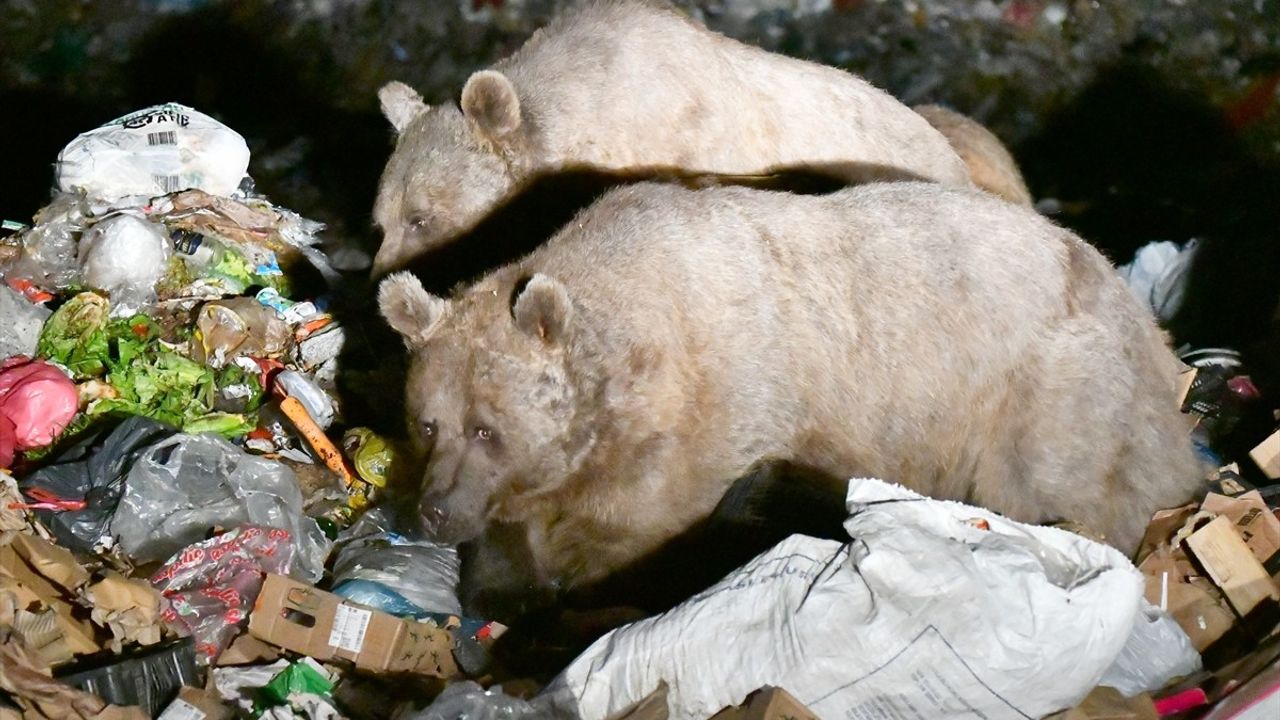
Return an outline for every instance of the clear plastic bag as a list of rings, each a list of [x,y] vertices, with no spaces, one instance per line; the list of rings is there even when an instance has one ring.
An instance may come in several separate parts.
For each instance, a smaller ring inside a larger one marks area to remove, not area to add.
[[[99,222],[83,235],[78,250],[78,260],[83,281],[87,286],[105,291],[110,295],[112,316],[130,315],[156,300],[156,284],[164,274],[173,251],[172,244],[163,227],[128,213],[113,216]]]
[[[413,539],[397,533],[393,514],[385,505],[369,511],[340,538],[333,571],[334,576],[333,591],[350,599],[397,615],[460,614],[461,608],[456,593],[461,563],[454,548],[429,541]]]
[[[263,583],[265,572],[287,574],[291,568],[295,549],[294,536],[289,530],[246,525],[216,537],[187,547],[169,559],[163,567],[150,578],[150,582],[166,599],[168,605],[160,616],[166,625],[181,634],[194,637],[198,659],[203,663],[213,663],[245,625]]]
[[[204,539],[210,527],[230,528],[244,523],[289,530],[298,540],[296,561],[291,574],[301,580],[314,583],[321,577],[330,545],[315,521],[303,515],[303,497],[292,471],[283,464],[250,455],[218,436],[179,434],[148,449],[128,473],[125,492],[111,523],[111,531],[127,554],[138,562],[162,561],[187,546]]]

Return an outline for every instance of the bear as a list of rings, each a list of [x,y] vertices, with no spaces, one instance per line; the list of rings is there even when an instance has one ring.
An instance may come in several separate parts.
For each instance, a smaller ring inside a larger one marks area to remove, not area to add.
[[[552,19],[511,56],[468,77],[458,102],[427,106],[419,94],[401,82],[390,82],[378,91],[381,107],[398,136],[381,178],[372,216],[384,235],[371,272],[376,278],[458,238],[540,176],[564,171],[595,170],[627,177],[756,176],[801,169],[850,181],[908,178],[971,186],[967,168],[945,137],[909,107],[859,77],[838,69],[765,51],[713,32],[664,3],[642,0],[595,0],[577,5]]]
[[[1152,511],[1188,502],[1204,478],[1175,392],[1180,365],[1151,317],[1095,248],[1033,211],[984,192],[924,182],[862,184],[820,196],[734,187],[686,188],[672,183],[639,183],[608,192],[533,253],[443,297],[429,294],[410,272],[396,272],[380,282],[379,311],[410,351],[405,400],[409,433],[422,461],[421,517],[436,539],[473,547],[464,563],[464,601],[506,581],[520,592],[558,592],[599,581],[655,552],[712,512],[733,482],[764,462],[792,462],[840,483],[857,476],[888,479],[930,496],[982,505],[1022,522],[1080,522],[1126,553],[1135,550]]]
[[[1021,172],[1010,152],[994,133],[978,122],[963,114],[939,105],[919,105],[912,108],[943,134],[965,163],[970,177],[976,186],[1008,201],[1028,206],[1032,205],[1032,197]]]

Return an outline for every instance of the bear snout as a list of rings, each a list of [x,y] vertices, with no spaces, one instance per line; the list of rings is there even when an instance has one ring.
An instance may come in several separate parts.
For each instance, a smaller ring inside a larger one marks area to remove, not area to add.
[[[454,545],[475,539],[483,529],[483,518],[458,506],[450,495],[425,494],[419,503],[419,516],[423,532],[437,542]]]

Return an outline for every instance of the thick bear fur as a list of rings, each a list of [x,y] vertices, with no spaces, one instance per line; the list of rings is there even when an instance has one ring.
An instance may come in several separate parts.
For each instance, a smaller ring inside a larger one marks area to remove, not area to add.
[[[906,182],[862,185],[818,197],[726,187],[692,190],[669,184],[642,183],[610,192],[527,258],[495,271],[447,300],[428,294],[410,273],[393,274],[380,286],[380,310],[412,351],[406,399],[411,433],[425,457],[422,512],[442,540],[521,544],[517,565],[532,572],[535,586],[565,588],[593,582],[648,555],[710,514],[732,483],[762,460],[794,462],[838,480],[865,475],[895,481],[931,496],[973,502],[1026,522],[1077,521],[1126,552],[1134,551],[1152,511],[1188,501],[1203,477],[1174,394],[1179,365],[1155,324],[1101,255],[1078,237],[1031,211],[974,189]],[[498,583],[511,567],[471,574],[477,583]]]

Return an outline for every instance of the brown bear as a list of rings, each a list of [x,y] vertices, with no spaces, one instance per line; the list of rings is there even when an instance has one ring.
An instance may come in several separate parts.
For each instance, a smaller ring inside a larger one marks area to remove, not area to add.
[[[761,175],[800,169],[849,181],[908,177],[971,186],[964,163],[940,133],[914,111],[864,80],[841,70],[764,51],[713,32],[664,3],[635,0],[598,0],[579,5],[552,20],[513,55],[468,78],[459,102],[428,107],[410,87],[394,81],[379,91],[382,109],[398,133],[396,146],[382,176],[373,216],[385,235],[372,269],[376,277],[462,235],[541,175],[585,169],[635,176]]]
[[[1032,197],[1019,168],[1011,153],[994,133],[970,117],[938,105],[921,105],[912,108],[942,133],[966,164],[970,178],[980,188],[1014,203],[1032,205]]]
[[[406,400],[410,431],[425,459],[422,512],[442,541],[469,541],[500,525],[503,539],[542,586],[565,588],[592,582],[651,553],[710,513],[732,482],[762,459],[795,462],[837,479],[868,475],[897,482],[928,495],[980,504],[1025,522],[1079,521],[1127,552],[1135,549],[1151,512],[1189,500],[1202,477],[1175,394],[1178,364],[1153,320],[1098,252],[1079,238],[1028,209],[975,190],[905,182],[867,184],[816,197],[725,186],[697,190],[646,182],[610,192],[527,258],[497,270],[448,299],[429,295],[411,273],[394,273],[379,286],[380,313],[404,338],[411,354]]]

